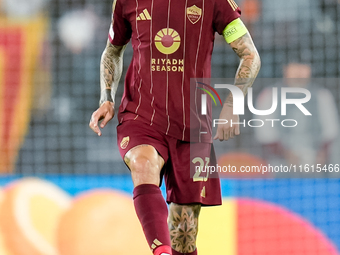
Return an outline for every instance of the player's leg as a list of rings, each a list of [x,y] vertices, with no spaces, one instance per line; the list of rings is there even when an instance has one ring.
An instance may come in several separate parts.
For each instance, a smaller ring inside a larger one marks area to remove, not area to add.
[[[150,247],[153,251],[155,255],[171,255],[171,247],[167,222],[168,211],[167,206],[162,195],[159,187],[161,171],[164,164],[164,160],[153,146],[149,145],[138,145],[126,152],[124,159],[125,162],[131,171],[132,179],[135,187],[133,192],[135,209],[144,231],[147,240]]]
[[[200,172],[195,172],[198,165],[202,170],[204,166],[211,166],[216,165],[216,159],[212,144],[196,143],[192,143],[180,141],[171,141],[169,138],[169,147],[171,162],[171,167],[167,165],[167,171],[164,176],[167,189],[167,201],[171,203],[170,210],[169,225],[173,251],[173,255],[182,254],[197,254],[196,241],[198,226],[198,216],[200,211],[201,205],[221,205],[221,196],[220,183],[218,175],[212,174],[206,171]]]
[[[169,213],[168,223],[172,248],[172,255],[180,255],[184,254],[193,255],[197,255],[196,245],[196,241],[198,230],[198,219],[201,207],[201,204],[182,205],[171,203]]]

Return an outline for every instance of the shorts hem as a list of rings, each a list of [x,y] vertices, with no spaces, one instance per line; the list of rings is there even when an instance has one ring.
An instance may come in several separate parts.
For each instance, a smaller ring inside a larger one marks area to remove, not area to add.
[[[216,202],[210,202],[212,203],[206,202],[201,202],[203,201],[195,202],[184,202],[182,201],[180,202],[172,200],[167,200],[167,204],[174,203],[181,205],[188,205],[199,204],[203,207],[212,206],[218,206],[222,205],[222,201]]]

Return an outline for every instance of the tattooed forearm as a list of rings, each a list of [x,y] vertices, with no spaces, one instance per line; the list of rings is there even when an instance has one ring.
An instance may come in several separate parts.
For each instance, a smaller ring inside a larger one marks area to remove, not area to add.
[[[100,71],[100,80],[101,92],[100,105],[106,101],[114,101],[114,99],[122,72],[123,66],[123,53],[126,46],[117,46],[113,45],[108,41],[105,49],[103,53],[101,58]],[[107,90],[111,90],[109,94]]]
[[[235,85],[241,89],[246,96],[249,87],[251,87],[260,69],[261,63],[260,58],[251,38],[248,33],[231,43],[230,44],[232,48],[235,52],[240,58],[240,64],[236,73],[235,81]],[[226,102],[229,106],[233,106],[233,98],[231,92],[227,98]]]
[[[201,207],[201,205],[180,205],[171,203],[170,208],[170,212],[168,222],[170,234],[171,244],[172,242],[172,248],[181,253],[190,253],[196,250],[196,241],[198,230],[198,218]]]

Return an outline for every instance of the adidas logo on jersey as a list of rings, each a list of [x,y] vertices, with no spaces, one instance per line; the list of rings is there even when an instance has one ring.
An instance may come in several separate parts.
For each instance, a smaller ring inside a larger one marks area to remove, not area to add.
[[[151,17],[147,9],[144,9],[143,12],[142,12],[138,15],[137,20],[151,20]]]

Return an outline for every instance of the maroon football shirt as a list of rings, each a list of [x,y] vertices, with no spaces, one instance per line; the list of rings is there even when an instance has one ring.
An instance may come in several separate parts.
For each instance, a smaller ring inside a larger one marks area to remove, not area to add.
[[[120,107],[118,117],[120,123],[126,120],[139,120],[155,127],[160,131],[175,138],[186,141],[194,141],[211,142],[211,127],[209,117],[200,115],[200,106],[189,104],[194,102],[193,96],[197,91],[190,89],[190,78],[209,78],[211,74],[211,58],[215,32],[221,34],[226,26],[232,21],[240,16],[240,11],[236,4],[233,0],[116,0],[109,36],[110,42],[114,45],[125,45],[131,40],[133,51],[133,57],[125,78],[125,88]],[[190,135],[191,130],[209,132],[201,137],[197,131],[197,136]]]

